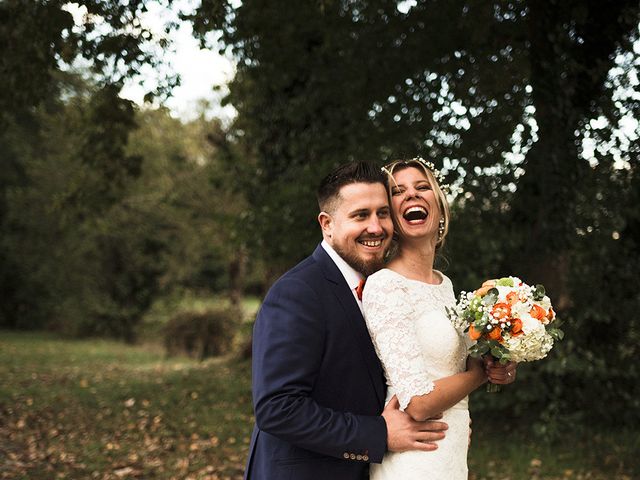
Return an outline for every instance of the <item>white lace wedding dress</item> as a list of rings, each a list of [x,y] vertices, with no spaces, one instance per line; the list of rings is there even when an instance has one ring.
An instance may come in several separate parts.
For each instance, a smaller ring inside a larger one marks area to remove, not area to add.
[[[365,319],[376,350],[384,368],[388,386],[387,402],[395,393],[399,400],[401,409],[406,408],[412,396],[427,394],[435,388],[432,381],[464,371],[466,367],[466,346],[463,339],[454,329],[446,315],[445,307],[455,305],[455,298],[450,280],[438,271],[443,281],[436,285],[408,279],[388,269],[383,269],[367,278],[363,300]],[[464,480],[468,479],[467,458],[469,427],[468,402],[466,398],[444,413],[443,421],[449,425],[445,438],[437,443],[438,449],[430,452],[414,451],[399,453],[387,452],[381,464],[371,464],[371,480]]]

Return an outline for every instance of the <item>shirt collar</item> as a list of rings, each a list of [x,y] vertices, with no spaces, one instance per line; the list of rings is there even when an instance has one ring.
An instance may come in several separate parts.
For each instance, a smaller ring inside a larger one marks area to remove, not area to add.
[[[334,262],[342,274],[351,290],[355,289],[358,285],[360,281],[364,276],[352,267],[337,253],[329,243],[323,240],[321,245]]]

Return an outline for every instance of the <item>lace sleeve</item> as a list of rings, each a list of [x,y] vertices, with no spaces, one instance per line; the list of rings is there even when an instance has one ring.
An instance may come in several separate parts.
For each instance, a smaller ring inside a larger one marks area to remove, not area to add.
[[[406,408],[412,397],[430,393],[435,387],[422,354],[415,330],[416,313],[407,288],[399,277],[388,275],[383,270],[368,278],[364,291],[363,298],[364,314],[367,326],[377,353],[382,363],[388,383],[394,390],[397,396],[402,410]]]

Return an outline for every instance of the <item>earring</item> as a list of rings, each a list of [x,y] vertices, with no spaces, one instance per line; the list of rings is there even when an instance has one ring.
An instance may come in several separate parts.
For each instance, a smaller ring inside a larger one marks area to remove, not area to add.
[[[441,216],[439,222],[438,233],[438,237],[437,241],[440,242],[442,239],[444,235],[445,227],[445,220],[443,216]]]

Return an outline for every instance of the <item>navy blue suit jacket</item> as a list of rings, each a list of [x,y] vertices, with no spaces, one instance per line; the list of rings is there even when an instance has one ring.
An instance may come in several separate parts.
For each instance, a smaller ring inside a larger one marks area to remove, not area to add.
[[[368,478],[368,462],[381,462],[386,448],[386,424],[380,414],[384,406],[385,392],[384,376],[358,305],[340,271],[322,247],[318,246],[313,254],[284,275],[272,286],[262,305],[255,323],[253,340],[252,387],[256,424],[252,435],[245,477],[249,480],[347,480]]]

